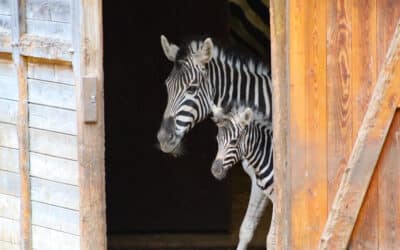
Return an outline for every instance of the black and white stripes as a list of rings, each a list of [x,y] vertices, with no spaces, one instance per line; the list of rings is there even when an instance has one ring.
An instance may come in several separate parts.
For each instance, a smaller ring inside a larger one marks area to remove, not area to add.
[[[267,68],[264,63],[232,52],[214,45],[211,39],[201,40],[195,40],[185,43],[179,47],[169,43],[166,38],[162,36],[162,46],[167,58],[174,62],[174,67],[166,81],[168,96],[168,102],[161,128],[158,135],[161,147],[164,152],[172,152],[179,143],[184,134],[188,132],[194,125],[207,117],[212,111],[212,107],[228,107],[239,103],[243,103],[257,108],[268,120],[272,120],[271,91],[271,82]]]
[[[244,160],[246,165],[254,168],[257,179],[257,185],[264,190],[272,190],[271,186],[273,182],[272,125],[265,116],[255,111],[249,107],[239,107],[232,108],[228,113],[219,112],[215,112],[214,118],[218,126],[218,133],[217,137],[218,145],[218,152],[212,167],[212,173],[216,178],[221,179],[225,176],[228,170],[237,163]]]

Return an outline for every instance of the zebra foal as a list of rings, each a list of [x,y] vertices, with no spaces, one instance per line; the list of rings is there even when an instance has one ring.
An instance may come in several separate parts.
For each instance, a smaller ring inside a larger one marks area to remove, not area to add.
[[[218,151],[215,159],[210,170],[216,179],[224,179],[229,169],[240,161],[244,167],[253,169],[255,174],[255,181],[258,186],[271,201],[274,202],[273,183],[272,125],[268,118],[249,107],[243,106],[238,107],[234,107],[229,111],[222,111],[214,112],[213,118],[217,125],[218,129],[217,139],[218,145]],[[275,244],[273,235],[275,224],[275,213],[273,209],[272,220],[267,242],[267,249],[274,249]],[[257,206],[257,204],[249,204],[249,206]],[[256,223],[261,219],[258,216]],[[243,249],[239,244],[238,249]]]
[[[219,46],[215,46],[211,38],[187,41],[179,46],[170,43],[165,36],[161,36],[161,43],[164,53],[168,59],[174,63],[173,68],[165,82],[168,94],[168,101],[157,137],[159,141],[161,150],[166,153],[179,154],[179,145],[185,134],[198,123],[212,114],[214,110],[222,109],[239,103],[247,103],[255,107],[269,119],[272,119],[271,94],[271,83],[266,65],[259,61],[234,53]],[[259,218],[265,209],[268,200],[263,191],[255,182],[256,178],[253,168],[243,168],[252,180],[252,185],[249,203],[258,205],[248,207],[240,229],[239,249],[246,249],[251,239]]]

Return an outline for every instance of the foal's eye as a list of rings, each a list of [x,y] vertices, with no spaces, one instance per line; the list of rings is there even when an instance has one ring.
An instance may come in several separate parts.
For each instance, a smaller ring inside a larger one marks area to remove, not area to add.
[[[231,139],[230,145],[234,145],[233,146],[237,144],[237,139],[233,139],[232,141]]]
[[[193,93],[194,95],[197,89],[197,87],[195,86],[190,86],[189,88],[188,86],[187,93],[192,95]]]

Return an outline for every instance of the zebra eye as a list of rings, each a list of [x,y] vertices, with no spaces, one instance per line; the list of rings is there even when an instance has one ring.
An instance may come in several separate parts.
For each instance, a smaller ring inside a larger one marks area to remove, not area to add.
[[[238,140],[236,139],[234,139],[230,141],[230,145],[232,145],[232,146],[236,145]]]
[[[187,89],[187,93],[193,95],[191,94],[195,94],[197,89],[197,87],[195,86],[189,86]]]

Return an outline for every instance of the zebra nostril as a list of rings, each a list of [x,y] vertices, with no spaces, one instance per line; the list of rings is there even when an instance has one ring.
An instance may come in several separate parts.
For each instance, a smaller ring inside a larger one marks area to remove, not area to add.
[[[173,134],[170,134],[168,137],[168,141],[172,141],[174,137]]]

